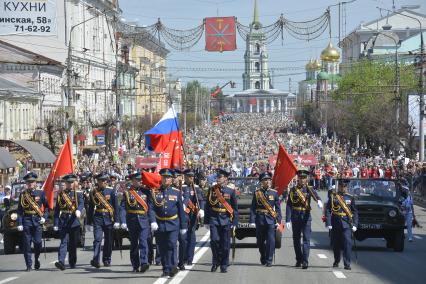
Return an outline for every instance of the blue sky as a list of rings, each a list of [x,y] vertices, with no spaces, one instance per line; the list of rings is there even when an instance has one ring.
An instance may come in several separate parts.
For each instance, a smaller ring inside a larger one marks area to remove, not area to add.
[[[120,0],[120,6],[123,11],[123,17],[128,21],[136,22],[140,25],[150,25],[156,22],[158,17],[168,27],[176,29],[189,29],[200,25],[204,17],[227,16],[235,16],[242,24],[247,25],[251,22],[253,13],[254,0],[157,0],[153,1],[141,0]],[[184,83],[197,78],[205,85],[212,86],[221,85],[231,79],[237,83],[236,89],[225,88],[224,93],[242,90],[242,77],[244,62],[245,42],[237,33],[237,50],[232,52],[214,53],[204,51],[204,35],[198,44],[188,51],[177,51],[171,48],[167,59],[168,73],[175,78],[180,78]],[[270,68],[299,68],[291,71],[281,70],[274,72],[280,76],[273,79],[275,88],[289,91],[289,78],[291,78],[291,91],[297,91],[297,82],[304,79],[305,75],[287,75],[297,73],[303,73],[305,65],[309,59],[319,57],[320,52],[325,48],[329,40],[328,32],[324,33],[319,39],[308,42],[295,39],[285,32],[283,41],[279,38],[268,46]],[[272,0],[258,0],[258,5],[261,23],[265,26],[271,24],[277,20],[282,12],[288,20],[301,21],[313,19],[324,13],[328,6],[339,2],[335,0],[300,0],[296,1]],[[348,33],[357,27],[361,21],[369,21],[380,17],[380,13],[376,6],[392,9],[392,0],[358,0],[353,3],[346,5],[346,24],[344,30]],[[338,7],[331,7],[332,39],[333,44],[337,46],[338,38]],[[422,4],[422,0],[399,1],[395,0],[395,5],[397,9],[404,5]],[[193,68],[211,68],[223,69],[219,71],[210,71],[188,70]],[[420,13],[426,13],[426,3],[420,9]],[[179,69],[185,66],[185,70]]]

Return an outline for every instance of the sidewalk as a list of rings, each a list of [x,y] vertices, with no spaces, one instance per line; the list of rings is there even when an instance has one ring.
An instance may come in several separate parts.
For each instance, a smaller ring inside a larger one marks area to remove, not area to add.
[[[413,198],[415,205],[416,205],[424,207],[426,207],[426,198],[416,194],[416,193],[413,194]]]

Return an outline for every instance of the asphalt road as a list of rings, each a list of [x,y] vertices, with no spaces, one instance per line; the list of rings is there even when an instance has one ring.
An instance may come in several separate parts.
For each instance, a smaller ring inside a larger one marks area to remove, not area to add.
[[[191,283],[243,283],[354,283],[358,284],[367,283],[426,283],[425,263],[426,259],[426,209],[415,205],[415,211],[419,222],[425,227],[414,231],[415,235],[414,242],[410,243],[406,240],[405,252],[399,253],[385,247],[385,241],[378,239],[372,239],[358,242],[358,262],[353,261],[351,271],[343,270],[341,262],[341,269],[332,269],[333,255],[329,247],[328,234],[320,218],[321,214],[320,210],[315,207],[313,213],[310,264],[309,269],[305,270],[293,267],[295,260],[291,235],[289,231],[284,231],[282,248],[276,251],[276,259],[273,267],[267,268],[260,265],[258,252],[256,248],[237,248],[235,261],[226,274],[210,272],[211,262],[211,253],[209,248],[208,233],[204,228],[200,229],[197,234],[198,241],[196,255],[194,260],[195,264],[171,279],[160,278],[161,272],[161,266],[152,266],[145,274],[131,273],[128,249],[124,250],[122,260],[119,251],[113,251],[112,266],[107,268],[95,269],[89,265],[92,255],[91,249],[78,251],[78,260],[76,269],[60,271],[53,266],[57,258],[56,249],[59,243],[57,239],[47,242],[48,251],[45,259],[43,254],[40,259],[42,263],[40,271],[23,272],[25,266],[22,254],[3,255],[3,246],[0,244],[0,284],[9,283],[59,283],[63,284],[88,283],[111,283],[118,280],[122,283]],[[86,246],[91,245],[93,240],[92,232],[88,232],[86,236]],[[242,241],[246,244],[255,242],[253,238]]]

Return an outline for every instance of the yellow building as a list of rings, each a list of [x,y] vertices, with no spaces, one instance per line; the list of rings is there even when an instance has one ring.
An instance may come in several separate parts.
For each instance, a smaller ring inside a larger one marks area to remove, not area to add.
[[[135,66],[139,71],[136,77],[136,115],[140,117],[149,116],[151,115],[150,111],[152,108],[152,115],[162,114],[166,112],[168,105],[167,101],[166,78],[166,57],[169,52],[162,43],[153,37],[147,36],[132,45],[130,53],[130,60],[134,62]]]

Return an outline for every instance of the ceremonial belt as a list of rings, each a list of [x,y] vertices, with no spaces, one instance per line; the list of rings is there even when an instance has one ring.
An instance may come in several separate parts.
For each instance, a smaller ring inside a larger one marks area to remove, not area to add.
[[[70,210],[73,214],[76,210],[76,205],[75,207],[72,201],[69,197],[65,192],[61,192],[60,197],[63,198],[63,199],[67,205]]]
[[[265,209],[256,209],[256,212],[261,213],[269,214],[269,211]]]
[[[41,209],[38,205],[33,199],[30,194],[26,191],[23,196],[23,197],[29,204],[33,210],[39,217],[43,217],[43,213]]]
[[[161,221],[165,221],[174,220],[178,218],[178,216],[176,213],[175,215],[166,217],[161,217],[157,215],[156,216],[157,219]]]
[[[270,205],[268,201],[266,199],[265,195],[259,190],[258,189],[255,193],[256,197],[262,204],[273,218],[275,218],[277,217],[277,213],[275,211]]]
[[[215,188],[214,186],[214,192],[215,190],[217,200],[224,206],[226,211],[227,211],[230,216],[231,221],[232,220],[234,215],[233,216],[234,211],[230,204],[227,202],[221,193],[219,189],[220,187],[216,186]]]
[[[99,213],[108,213],[110,212],[106,209],[96,209],[95,211]]]
[[[346,213],[340,212],[332,212],[332,215],[341,216],[342,217],[347,216]]]
[[[292,207],[293,210],[300,211],[305,211],[308,210],[304,207]]]
[[[299,188],[295,187],[295,190],[297,194],[303,203],[305,207],[305,209],[309,210],[309,205],[306,197],[303,193]]]
[[[73,214],[74,212],[75,211],[65,210],[61,210],[61,213],[68,214]]]
[[[37,213],[35,211],[31,210],[25,210],[24,213],[30,215],[36,215]]]
[[[224,208],[220,208],[212,207],[212,210],[216,212],[222,213],[226,213],[228,211]]]
[[[127,213],[134,214],[142,215],[146,215],[146,211],[142,210],[127,210]]]
[[[146,213],[148,210],[148,206],[144,199],[134,190],[129,190],[129,192],[144,209]]]
[[[336,194],[336,198],[339,204],[345,213],[345,215],[350,219],[348,220],[352,220],[352,216],[353,216],[351,211],[348,207],[346,203],[343,201],[342,197]]]
[[[99,209],[102,210],[107,210],[107,211],[110,215],[111,219],[114,220],[114,215],[113,217],[114,210],[110,203],[108,202],[100,192],[95,192],[95,195],[103,206],[106,208],[104,209]],[[98,212],[100,212],[99,210]]]

